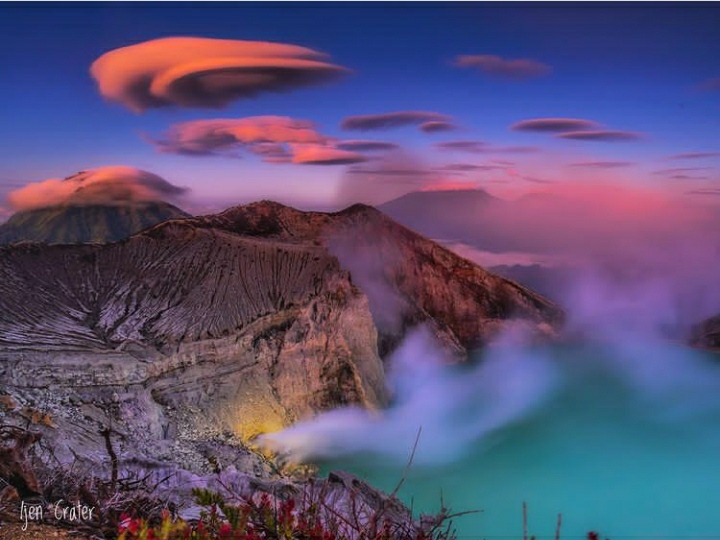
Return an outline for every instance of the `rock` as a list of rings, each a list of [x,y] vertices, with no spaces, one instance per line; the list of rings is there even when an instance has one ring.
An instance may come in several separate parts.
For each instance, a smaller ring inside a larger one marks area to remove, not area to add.
[[[139,471],[169,471],[203,477],[230,466],[256,477],[277,478],[277,467],[247,444],[259,433],[277,430],[326,410],[345,405],[379,408],[387,403],[383,361],[413,327],[425,325],[457,360],[465,360],[468,350],[486,344],[506,332],[519,330],[538,339],[552,338],[562,322],[562,311],[549,301],[514,282],[498,277],[398,224],[371,207],[357,205],[337,213],[302,212],[270,201],[232,208],[218,215],[170,220],[113,244],[53,245],[22,243],[0,248],[0,391],[17,409],[4,414],[21,424],[20,410],[42,411],[37,427],[47,442],[45,460],[108,472],[110,461],[101,430],[110,428],[110,440],[123,468]]]

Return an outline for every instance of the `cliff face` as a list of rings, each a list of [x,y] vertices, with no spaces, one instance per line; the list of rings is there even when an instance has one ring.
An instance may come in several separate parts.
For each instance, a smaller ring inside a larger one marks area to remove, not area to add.
[[[383,355],[392,349],[411,327],[424,322],[459,358],[470,348],[489,342],[502,329],[519,325],[537,336],[551,335],[563,316],[555,305],[519,285],[493,275],[395,223],[370,207],[356,206],[335,214],[307,213],[265,202],[234,208],[217,215],[167,221],[116,244],[61,245],[19,244],[0,248],[0,378],[4,390],[18,403],[18,410],[32,408],[50,411],[55,428],[46,429],[58,455],[70,459],[76,454],[101,462],[105,446],[97,430],[111,424],[124,459],[161,459],[202,470],[209,455],[230,444],[239,468],[262,474],[268,467],[242,445],[260,432],[277,429],[322,410],[350,403],[372,408],[385,404]]]
[[[15,214],[5,223],[0,226],[0,244],[4,244],[25,241],[52,243],[64,243],[111,242],[126,238],[142,230],[168,219],[190,217],[185,212],[170,204],[162,202],[138,202],[133,204],[113,205],[64,205],[19,212]]]

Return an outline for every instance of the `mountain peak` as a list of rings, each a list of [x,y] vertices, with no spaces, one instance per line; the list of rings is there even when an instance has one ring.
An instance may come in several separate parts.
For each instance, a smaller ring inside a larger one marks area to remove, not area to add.
[[[85,204],[81,205],[65,204],[17,212],[6,222],[0,226],[0,245],[25,241],[68,244],[98,242],[103,243],[121,240],[168,219],[190,217],[186,212],[168,203],[151,201],[138,201],[131,204]]]

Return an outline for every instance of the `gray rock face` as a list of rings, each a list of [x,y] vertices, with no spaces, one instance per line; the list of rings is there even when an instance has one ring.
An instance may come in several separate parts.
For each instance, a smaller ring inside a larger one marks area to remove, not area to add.
[[[94,463],[108,463],[100,427],[111,427],[116,448],[124,463],[164,462],[198,474],[211,472],[213,459],[260,476],[270,475],[273,467],[245,444],[257,434],[278,429],[326,409],[354,403],[369,408],[383,407],[386,400],[383,359],[412,327],[424,323],[461,359],[468,348],[485,344],[507,328],[521,327],[537,337],[551,336],[562,321],[562,312],[549,301],[512,282],[493,275],[432,242],[400,226],[370,207],[356,206],[335,214],[307,213],[266,202],[231,209],[218,215],[167,221],[123,241],[104,245],[61,245],[19,244],[0,248],[0,389],[18,403],[18,409],[47,411],[53,422],[40,428],[60,462],[82,459]]]

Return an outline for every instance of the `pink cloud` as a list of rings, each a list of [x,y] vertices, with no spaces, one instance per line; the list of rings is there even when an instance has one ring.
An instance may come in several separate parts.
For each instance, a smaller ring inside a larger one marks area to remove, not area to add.
[[[365,131],[376,130],[384,130],[401,127],[415,125],[421,125],[430,122],[443,122],[447,123],[451,122],[452,118],[448,116],[436,112],[420,111],[399,111],[387,113],[351,116],[344,119],[341,123],[341,128],[347,130]]]
[[[285,117],[273,116],[260,116],[235,119],[220,119],[191,121],[173,125],[166,133],[163,139],[152,141],[160,152],[194,156],[214,156],[221,155],[237,157],[241,151],[245,150],[260,157],[264,162],[327,165],[341,165],[359,163],[368,160],[365,156],[353,150],[353,147],[368,150],[387,149],[396,147],[390,143],[367,141],[355,141],[339,142],[318,132],[312,122]]]
[[[536,60],[528,59],[507,59],[494,55],[461,55],[456,57],[453,63],[454,67],[467,68],[474,68],[488,75],[516,79],[525,79],[537,77],[549,74],[553,69],[549,66]]]
[[[169,37],[144,42],[110,51],[94,61],[89,71],[97,82],[101,95],[110,100],[119,102],[135,112],[141,112],[151,108],[171,106],[216,108],[225,106],[234,100],[250,98],[266,92],[281,92],[336,79],[349,71],[345,68],[329,63],[325,54],[304,47],[277,43],[185,37]]]
[[[277,116],[259,116],[236,119],[218,119],[189,121],[171,126],[162,139],[154,141],[157,149],[162,152],[197,156],[222,155],[245,148],[262,155],[264,148],[278,149],[277,145],[293,143],[310,144],[324,144],[330,139],[319,133],[312,122]]]
[[[344,165],[365,162],[368,158],[362,154],[355,152],[340,149],[336,147],[325,145],[315,145],[291,144],[292,154],[292,162],[298,164],[321,165]]]
[[[29,184],[9,193],[7,198],[10,205],[16,210],[27,210],[65,204],[79,205],[92,204],[124,204],[135,201],[147,201],[172,199],[185,193],[188,189],[175,186],[159,176],[149,172],[125,166],[109,166],[96,169],[83,171],[64,179],[50,179]]]

